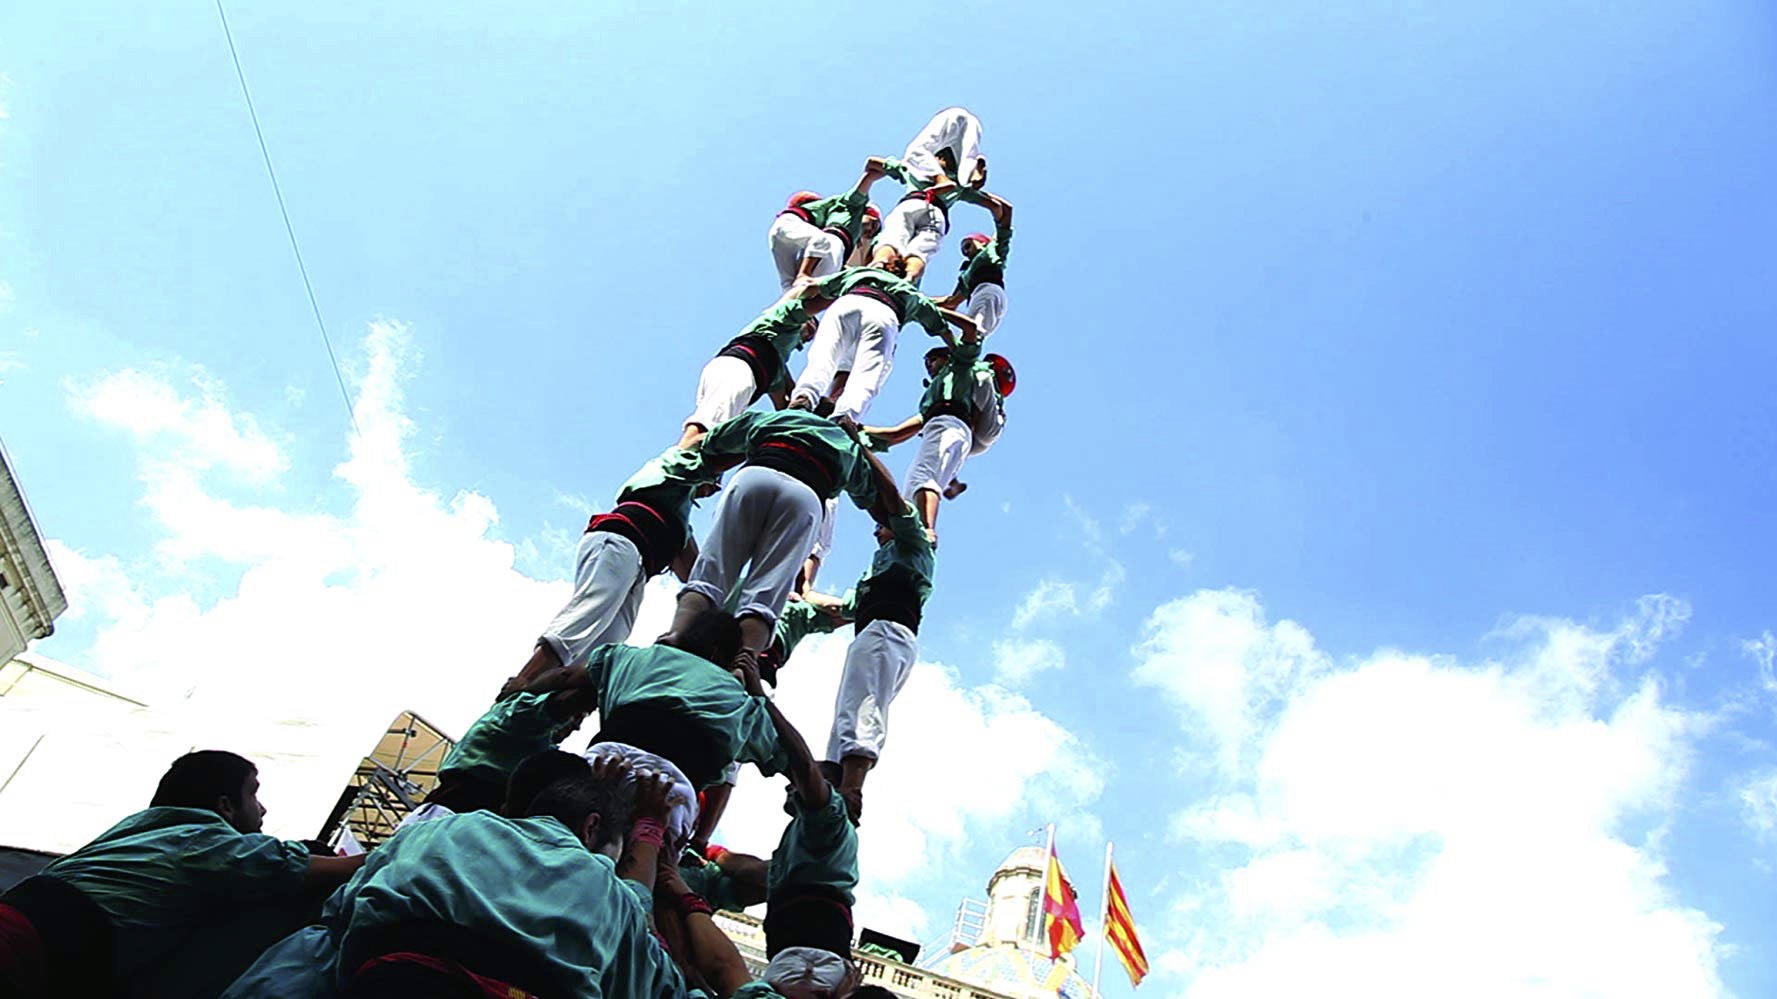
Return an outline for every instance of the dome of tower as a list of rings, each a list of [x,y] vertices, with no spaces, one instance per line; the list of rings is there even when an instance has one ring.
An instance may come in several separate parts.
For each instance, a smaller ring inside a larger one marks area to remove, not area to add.
[[[1024,946],[1004,943],[992,943],[975,946],[946,957],[930,966],[936,973],[1019,999],[1056,996],[1066,999],[1091,999],[1090,985],[1075,970],[1071,959],[1051,960],[1043,953]]]
[[[990,881],[997,878],[1002,874],[1018,871],[1029,871],[1041,876],[1046,872],[1047,851],[1041,846],[1030,845],[1020,847],[1012,851],[998,867]]]

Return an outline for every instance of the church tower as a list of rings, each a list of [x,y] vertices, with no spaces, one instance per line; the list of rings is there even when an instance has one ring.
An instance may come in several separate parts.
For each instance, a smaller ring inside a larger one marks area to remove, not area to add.
[[[1091,988],[1076,970],[1073,955],[1051,960],[1042,924],[1042,902],[1048,852],[1040,846],[1025,846],[1014,850],[989,877],[984,914],[977,900],[964,901],[958,917],[958,930],[979,924],[979,932],[954,936],[948,952],[927,965],[935,973],[1016,999],[1091,999]]]

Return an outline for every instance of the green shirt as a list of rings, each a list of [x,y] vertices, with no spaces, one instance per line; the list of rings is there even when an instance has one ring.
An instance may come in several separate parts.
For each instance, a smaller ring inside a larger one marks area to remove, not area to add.
[[[328,900],[322,919],[348,961],[364,958],[354,950],[354,940],[394,924],[412,921],[443,921],[522,947],[534,955],[569,995],[621,997],[684,994],[685,983],[649,930],[650,894],[639,884],[618,879],[613,860],[591,852],[558,820],[551,817],[512,819],[486,812],[475,812],[405,827],[369,857],[361,870]]]
[[[900,158],[890,157],[885,160],[884,174],[901,183],[912,191],[924,191],[935,185],[936,180],[922,177],[911,169]],[[988,202],[978,189],[958,183],[935,196],[932,200],[947,213],[958,200],[986,207]]]
[[[763,698],[749,696],[737,680],[724,669],[700,657],[669,646],[658,645],[642,648],[612,643],[592,649],[586,666],[600,689],[599,710],[606,717],[628,705],[645,703],[666,707],[696,722],[712,739],[725,761],[754,762],[767,776],[782,771],[787,765],[787,756],[777,740],[776,729]]]
[[[780,442],[792,445],[816,456],[836,477],[836,487],[820,496],[828,500],[843,490],[859,508],[868,509],[876,500],[876,482],[874,469],[862,447],[833,421],[804,410],[791,408],[772,412],[747,411],[712,428],[694,451],[704,459],[737,456],[753,459],[767,442]]]
[[[822,229],[839,229],[846,233],[850,244],[855,246],[861,236],[863,222],[868,201],[867,195],[855,189],[842,194],[819,199],[799,206],[802,210],[807,212],[815,226]]]
[[[759,388],[764,392],[770,392],[787,387],[789,381],[788,362],[790,357],[803,346],[802,330],[809,317],[804,302],[798,298],[775,304],[746,326],[730,341],[729,347],[744,338],[755,337],[765,340],[775,353],[778,361],[770,383]]]
[[[238,832],[213,810],[153,806],[128,817],[76,851],[51,863],[42,872],[79,890],[107,915],[115,930],[115,972],[123,982],[176,953],[196,929],[248,904],[292,898],[301,894],[309,863],[308,848],[263,834]]]
[[[858,838],[842,796],[830,788],[827,803],[815,808],[805,808],[799,795],[790,795],[791,819],[770,859],[768,878],[768,902],[812,888],[838,892],[848,905],[855,903],[854,892],[858,882]]]
[[[994,374],[991,365],[981,359],[981,344],[960,341],[951,349],[948,359],[928,382],[917,409],[923,418],[929,419],[942,412],[951,412],[967,421],[972,421],[976,408],[977,390],[983,379],[990,385],[994,384]]]
[[[549,693],[520,693],[498,701],[473,724],[454,747],[439,768],[440,780],[475,780],[489,782],[503,788],[517,765],[531,755],[556,747],[560,741],[554,734],[563,724],[547,710]]]
[[[974,256],[966,259],[959,268],[959,279],[954,295],[965,296],[971,294],[977,286],[983,283],[1005,284],[1004,273],[1012,232],[1011,226],[997,226],[993,241],[981,247]]]
[[[870,568],[857,585],[857,603],[861,605],[868,602],[871,590],[888,577],[893,576],[901,583],[912,586],[922,608],[932,592],[932,579],[935,568],[935,549],[916,510],[909,504],[890,521],[891,536],[889,540],[881,544],[874,555]]]
[[[679,873],[689,889],[704,898],[715,910],[740,911],[744,908],[737,903],[734,877],[714,863],[707,862],[701,865],[680,863]]]
[[[832,301],[860,287],[872,288],[888,295],[898,302],[902,325],[917,323],[925,328],[932,336],[942,336],[946,328],[945,319],[934,301],[921,293],[915,285],[885,270],[873,267],[851,267],[823,279],[816,286],[819,294]]]
[[[696,451],[673,446],[649,460],[621,486],[617,496],[617,502],[632,501],[646,502],[663,514],[676,515],[681,524],[687,523],[694,502],[693,494],[697,487],[719,480],[721,474],[708,471]]]

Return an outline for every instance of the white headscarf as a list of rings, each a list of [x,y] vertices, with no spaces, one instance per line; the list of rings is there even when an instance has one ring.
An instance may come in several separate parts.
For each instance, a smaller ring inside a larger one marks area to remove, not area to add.
[[[645,776],[664,774],[670,778],[672,785],[667,797],[669,809],[665,823],[669,839],[663,852],[675,859],[689,841],[695,829],[698,815],[698,801],[696,791],[681,770],[671,761],[633,746],[618,742],[600,742],[589,745],[582,755],[591,763],[605,757],[621,759],[630,765],[629,783],[633,783]]]
[[[767,983],[780,990],[791,985],[805,985],[814,990],[836,993],[847,973],[847,961],[838,954],[819,948],[794,946],[785,948],[772,958],[764,972],[763,978]]]

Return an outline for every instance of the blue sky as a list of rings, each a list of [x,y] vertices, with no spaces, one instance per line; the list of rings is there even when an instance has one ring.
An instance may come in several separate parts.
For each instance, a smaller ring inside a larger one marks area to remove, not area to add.
[[[919,704],[982,721],[981,731],[1054,742],[1006,757],[1015,777],[939,753],[887,782],[874,810],[963,809],[882,826],[876,856],[921,846],[927,862],[891,871],[884,911],[928,932],[1034,824],[1063,817],[1062,856],[1089,886],[1102,832],[1114,838],[1167,995],[1285,989],[1284,967],[1334,974],[1381,942],[1509,950],[1502,988],[1537,979],[1561,996],[1633,981],[1669,981],[1675,994],[1768,994],[1777,984],[1770,950],[1777,783],[1770,651],[1777,431],[1772,408],[1777,61],[1768,6],[1712,2],[1605,10],[1585,5],[1164,5],[1109,14],[1031,4],[857,11],[828,6],[630,8],[615,12],[314,4],[298,14],[241,4],[230,18],[319,300],[356,396],[377,393],[380,472],[339,476],[351,433],[273,202],[214,11],[31,7],[0,14],[0,379],[0,427],[79,604],[43,653],[150,685],[174,683],[167,658],[256,599],[254,571],[293,553],[248,540],[278,526],[403,535],[404,551],[463,550],[458,586],[502,595],[471,625],[402,595],[401,573],[331,563],[300,592],[375,600],[384,627],[451,648],[519,648],[553,609],[575,531],[639,462],[674,439],[704,359],[776,294],[763,233],[789,191],[847,186],[868,154],[895,154],[933,110],[962,103],[982,117],[994,189],[1018,206],[1009,316],[994,345],[1019,365],[1009,430],[944,515],[939,586],[922,633],[929,699],[897,706],[896,741],[922,742]],[[1494,939],[1510,901],[1468,898],[1475,925],[1441,920],[1437,893],[1567,855],[1511,836],[1542,825],[1580,859],[1630,852],[1633,862],[1590,883],[1555,866],[1522,903],[1596,927],[1602,942]],[[511,664],[374,657],[298,607],[302,631],[359,674],[448,673],[479,690]],[[1388,817],[1370,793],[1461,789],[1492,772],[1536,777],[1472,795],[1517,813],[1502,829],[1463,808]],[[917,334],[871,416],[900,418],[919,393]],[[852,577],[871,550],[862,516],[843,523],[829,583]],[[1004,808],[930,790],[998,782],[1021,791]],[[430,512],[379,520],[372,479]],[[1351,767],[1331,775],[1291,747],[1314,740]],[[1692,955],[1654,968],[1608,956],[1623,950]],[[1341,792],[1329,826],[1306,803],[1317,786]],[[1401,992],[1460,991],[1407,967]],[[1426,738],[1359,752],[1365,731]],[[943,285],[958,258],[952,240],[930,282]]]

